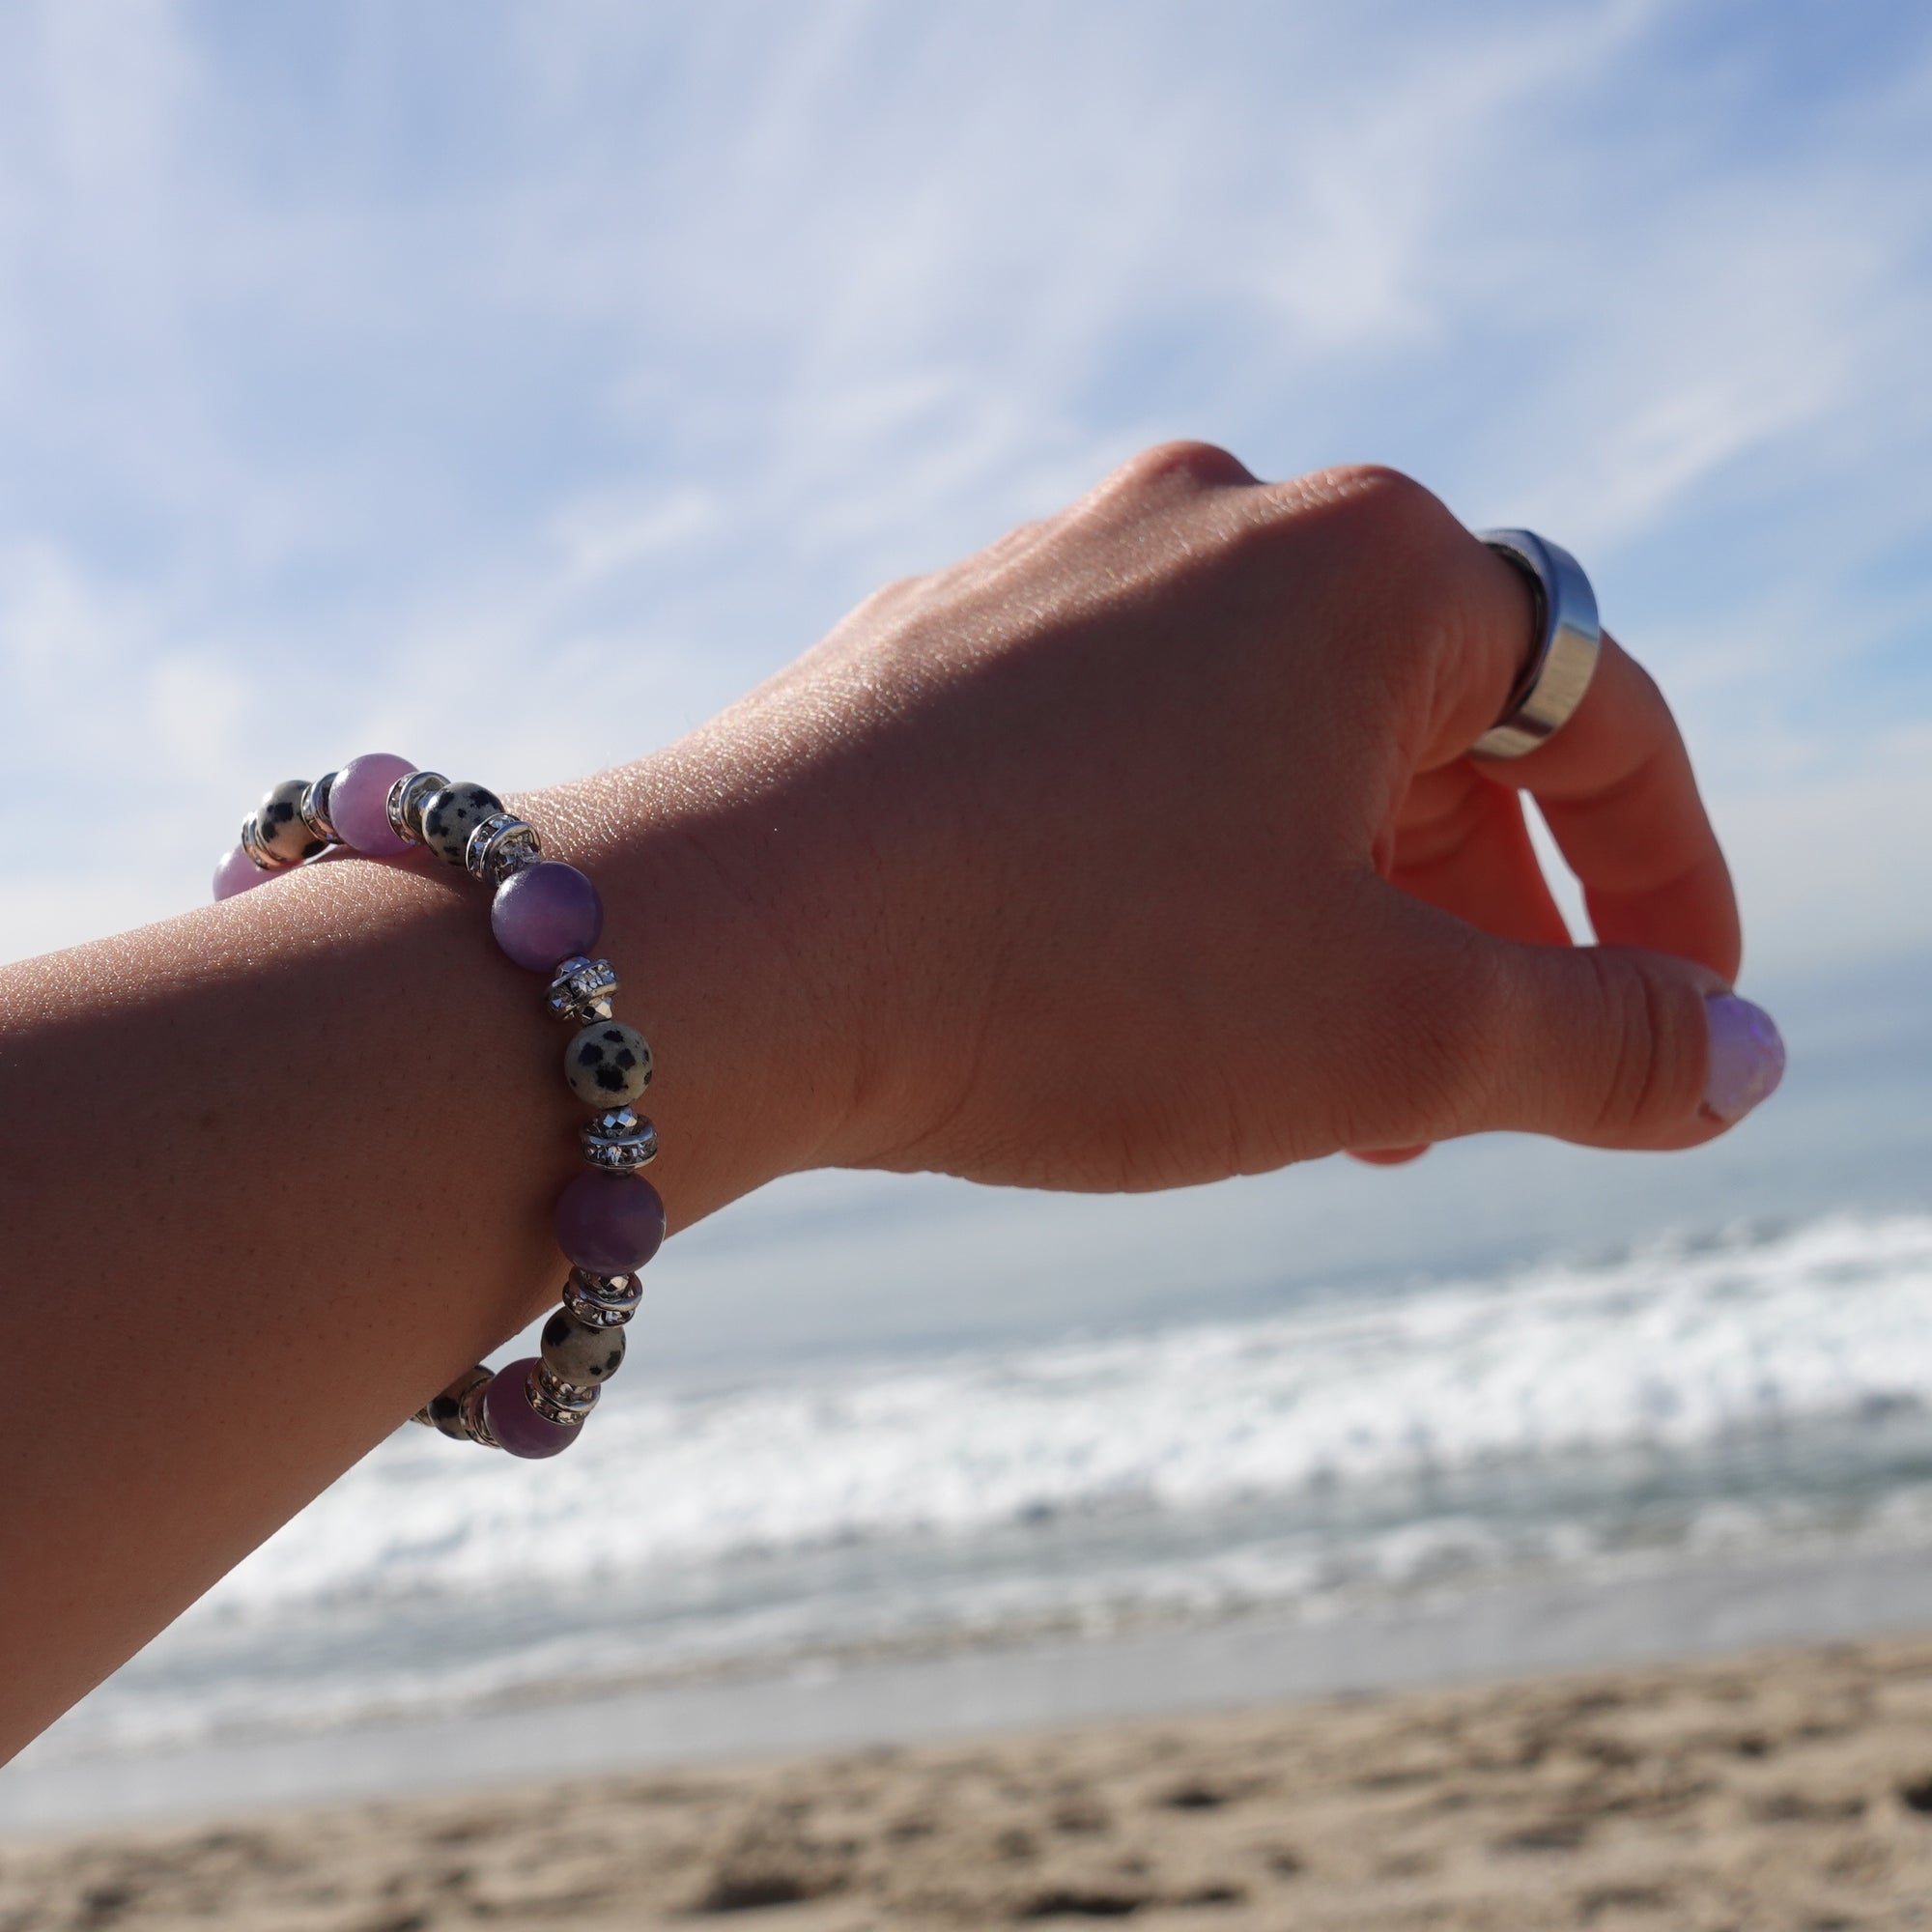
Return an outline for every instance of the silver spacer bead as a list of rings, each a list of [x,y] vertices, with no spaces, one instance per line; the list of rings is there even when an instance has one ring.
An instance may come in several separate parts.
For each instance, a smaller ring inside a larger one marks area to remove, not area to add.
[[[500,1444],[490,1428],[484,1406],[484,1397],[494,1377],[485,1370],[465,1391],[459,1404],[462,1432],[467,1438],[482,1447],[500,1449]]]
[[[409,844],[421,843],[421,811],[426,799],[450,782],[442,774],[427,771],[419,771],[405,775],[392,785],[387,796],[386,812],[391,829]]]
[[[579,1321],[589,1327],[618,1326],[629,1321],[641,1301],[641,1281],[638,1275],[600,1276],[574,1266],[562,1293],[563,1307]]]
[[[579,1130],[582,1155],[593,1168],[613,1173],[631,1173],[655,1159],[659,1150],[657,1132],[653,1123],[627,1106],[600,1113]]]
[[[470,1439],[470,1431],[464,1419],[463,1409],[465,1399],[471,1391],[488,1385],[492,1373],[486,1368],[477,1366],[467,1370],[414,1414],[412,1420],[455,1439]]]
[[[578,1385],[563,1380],[539,1359],[528,1371],[525,1394],[531,1407],[548,1421],[569,1427],[580,1426],[599,1399],[600,1391],[596,1385]]]
[[[609,959],[577,956],[563,960],[557,967],[545,1000],[551,1013],[579,1027],[613,1018],[612,998],[621,988],[618,978]]]
[[[541,838],[536,828],[506,811],[491,814],[474,828],[466,846],[465,865],[471,876],[486,884],[496,885],[541,860]]]
[[[340,842],[339,836],[329,816],[329,801],[333,784],[341,774],[336,771],[332,771],[312,781],[304,789],[298,807],[298,816],[315,838],[328,844]]]
[[[257,868],[267,871],[285,869],[292,862],[279,859],[270,852],[263,840],[256,815],[251,813],[242,824],[239,843]]]

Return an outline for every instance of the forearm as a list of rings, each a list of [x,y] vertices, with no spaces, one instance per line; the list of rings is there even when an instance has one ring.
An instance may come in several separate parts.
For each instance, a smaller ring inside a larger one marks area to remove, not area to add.
[[[422,858],[405,866],[329,863],[160,924],[0,973],[0,1355],[14,1366],[0,1434],[0,1754],[19,1747],[448,1380],[554,1301],[564,1271],[550,1232],[551,1202],[573,1170],[578,1107],[557,1076],[564,1034],[542,1010],[541,986],[490,943],[487,899],[467,880]],[[810,988],[788,964],[787,912],[715,859],[721,816],[672,759],[629,768],[523,803],[553,852],[585,866],[604,891],[607,951],[626,981],[618,1009],[652,1039],[661,1074],[646,1099],[666,1150],[653,1172],[675,1231],[813,1155],[830,1097]]]
[[[1533,611],[1520,575],[1414,485],[1374,469],[1260,486],[1226,452],[1185,443],[1147,451],[1073,507],[945,572],[889,586],[789,669],[668,754],[528,802],[553,852],[582,865],[603,889],[623,1012],[658,1049],[659,1181],[675,1230],[783,1172],[818,1163],[944,1171],[992,1182],[1123,1190],[1208,1181],[1349,1149],[1406,1154],[1450,1134],[1525,1128],[1607,1147],[1683,1149],[1718,1134],[1775,1088],[1783,1052],[1768,1017],[1725,993],[1739,952],[1735,902],[1680,739],[1655,686],[1607,639],[1575,722],[1512,765],[1466,755],[1513,699]],[[13,1399],[0,1412],[0,1744],[16,1744],[71,1702],[451,1377],[547,1305],[564,1274],[549,1234],[575,1120],[532,979],[499,958],[467,880],[331,863],[185,919],[0,976],[0,1199],[9,1245],[0,1321]],[[1603,950],[1572,951],[1508,784],[1535,791],[1586,889]]]

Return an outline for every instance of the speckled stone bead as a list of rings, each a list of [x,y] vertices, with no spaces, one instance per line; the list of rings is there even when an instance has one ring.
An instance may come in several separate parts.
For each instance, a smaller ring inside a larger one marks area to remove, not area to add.
[[[369,857],[393,857],[408,850],[408,843],[391,829],[387,813],[387,795],[396,781],[417,768],[411,760],[389,753],[369,753],[355,758],[339,773],[329,794],[329,814],[339,838],[355,851]]]
[[[624,1326],[640,1303],[639,1270],[655,1257],[668,1232],[664,1201],[637,1170],[657,1155],[657,1130],[630,1105],[650,1085],[654,1056],[640,1033],[612,1014],[619,980],[610,961],[592,955],[602,936],[603,905],[594,882],[578,867],[544,858],[539,830],[505,810],[497,793],[386,753],[371,753],[308,783],[294,780],[272,789],[242,828],[240,846],[219,860],[213,884],[217,900],[235,895],[309,860],[401,856],[419,843],[493,891],[492,929],[506,957],[539,975],[544,1006],[572,1032],[563,1065],[571,1089],[590,1109],[579,1144],[586,1167],[560,1191],[553,1210],[555,1238],[571,1268],[561,1300],[541,1330],[540,1353],[508,1364],[494,1375],[484,1366],[466,1370],[416,1412],[414,1420],[450,1437],[526,1459],[554,1457],[569,1446],[625,1355]]]
[[[466,781],[447,784],[424,801],[421,819],[424,845],[446,862],[459,867],[465,867],[469,837],[484,819],[503,810],[502,801],[485,786]]]
[[[559,1194],[553,1220],[559,1249],[574,1265],[598,1276],[632,1275],[649,1262],[661,1246],[667,1227],[664,1205],[654,1186],[640,1177],[610,1175],[586,1171],[574,1178]]]
[[[219,901],[243,892],[276,875],[256,865],[243,848],[238,845],[223,855],[214,871],[213,886],[214,900]]]
[[[483,1399],[484,1413],[492,1435],[507,1453],[523,1459],[540,1459],[554,1456],[570,1446],[581,1433],[581,1425],[556,1424],[537,1414],[530,1406],[526,1391],[529,1372],[539,1357],[525,1357],[504,1366],[491,1381]]]
[[[494,895],[491,916],[493,933],[503,952],[517,964],[533,971],[550,973],[566,959],[589,953],[601,935],[603,917],[601,897],[591,880],[576,867],[554,861],[540,861],[506,879]]]
[[[277,785],[266,794],[255,816],[259,843],[269,857],[285,867],[296,864],[322,845],[302,820],[298,811],[309,781],[295,779]]]
[[[430,1401],[416,1418],[451,1439],[468,1440],[469,1433],[463,1414],[464,1398],[478,1383],[487,1383],[491,1378],[488,1369],[478,1366],[467,1370],[450,1384]]]
[[[608,1379],[621,1364],[625,1350],[625,1336],[623,1327],[595,1327],[582,1324],[561,1307],[551,1315],[541,1333],[542,1360],[559,1379],[579,1387],[594,1386]]]
[[[576,1034],[564,1055],[564,1074],[576,1095],[586,1104],[604,1111],[637,1098],[649,1085],[652,1068],[651,1050],[639,1031],[615,1020],[597,1022]]]

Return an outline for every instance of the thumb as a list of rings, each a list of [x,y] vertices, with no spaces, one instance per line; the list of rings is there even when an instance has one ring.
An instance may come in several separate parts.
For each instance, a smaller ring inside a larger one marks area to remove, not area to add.
[[[1786,1050],[1772,1017],[1700,964],[1635,948],[1552,946],[1503,941],[1414,900],[1385,907],[1403,930],[1395,946],[1382,952],[1400,980],[1394,997],[1411,1051],[1402,1057],[1424,1075],[1406,1121],[1375,1108],[1393,1130],[1362,1145],[1400,1145],[1482,1130],[1531,1131],[1597,1147],[1662,1150],[1694,1146],[1717,1136],[1771,1095],[1783,1076]]]

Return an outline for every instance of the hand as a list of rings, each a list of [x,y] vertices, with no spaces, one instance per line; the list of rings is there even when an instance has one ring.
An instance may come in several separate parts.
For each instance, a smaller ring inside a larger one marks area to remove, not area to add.
[[[1740,929],[1729,879],[1669,711],[1646,674],[1608,639],[1583,706],[1549,745],[1515,762],[1473,762],[1466,750],[1502,711],[1532,639],[1528,582],[1414,483],[1379,469],[1345,469],[1264,486],[1219,449],[1182,442],[1146,452],[1059,517],[1018,529],[963,564],[881,590],[816,648],[675,753],[714,801],[692,835],[778,921],[813,990],[834,1067],[818,1159],[1058,1188],[1139,1189],[1216,1179],[1350,1149],[1399,1154],[1444,1136],[1515,1127],[1605,1147],[1680,1149],[1718,1134],[1739,1099],[1776,1083],[1770,1043],[1740,1071],[1737,1025],[1719,1024],[1725,1065],[1713,1064],[1706,1003],[1737,971]],[[1584,889],[1602,947],[1572,948],[1530,848],[1517,788],[1532,790]]]
[[[668,753],[532,800],[549,849],[585,864],[606,894],[606,947],[630,974],[623,1007],[659,1047],[660,1179],[675,1231],[799,1166],[866,1163],[1054,1187],[1150,1188],[1500,1126],[1605,1145],[1677,1148],[1708,1137],[1769,1089],[1777,1055],[1740,1002],[1706,1002],[1736,968],[1730,888],[1667,710],[1640,670],[1607,643],[1584,706],[1545,750],[1480,769],[1463,755],[1502,708],[1530,639],[1525,584],[1413,483],[1365,469],[1262,487],[1221,451],[1178,444],[1135,460],[1078,505],[951,570],[883,591],[791,669]],[[214,907],[0,972],[0,1205],[15,1293],[0,1292],[0,1353],[31,1366],[46,1355],[44,1285],[99,1265],[102,1186],[116,1226],[140,1230],[140,1283],[88,1356],[89,1426],[50,1429],[43,1403],[0,1406],[0,1574],[33,1574],[33,1590],[0,1591],[0,1654],[35,1664],[0,1677],[0,1756],[18,1747],[444,1383],[556,1298],[550,1214],[576,1120],[526,973],[493,952],[465,882],[421,862],[315,866]],[[1526,846],[1513,784],[1531,786],[1587,889],[1604,950],[1568,947]],[[116,1143],[141,1151],[101,1179],[99,1080],[112,1080]]]

